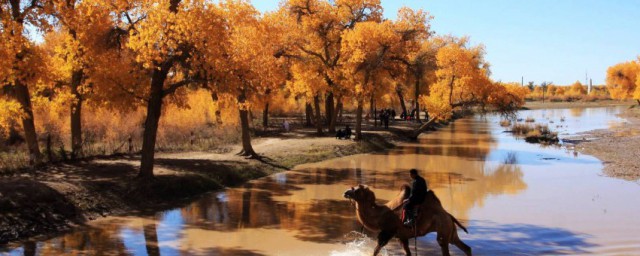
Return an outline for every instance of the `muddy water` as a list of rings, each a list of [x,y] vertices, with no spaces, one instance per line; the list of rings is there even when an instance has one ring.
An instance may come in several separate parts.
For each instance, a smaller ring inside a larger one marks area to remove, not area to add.
[[[460,233],[461,238],[472,247],[476,255],[536,255],[583,254],[640,255],[640,184],[601,176],[602,163],[591,156],[581,155],[562,147],[543,147],[526,143],[503,132],[497,116],[465,118],[437,132],[423,135],[420,144],[408,144],[386,153],[351,156],[302,166],[293,171],[278,174],[249,183],[244,186],[210,194],[184,207],[147,216],[115,217],[93,222],[90,226],[50,240],[18,245],[6,251],[9,255],[34,254],[174,255],[370,255],[375,244],[370,233],[359,234],[360,227],[355,220],[353,206],[341,196],[346,189],[356,184],[368,184],[381,202],[393,198],[401,185],[408,181],[406,170],[417,167],[449,211],[469,227],[470,234]],[[625,121],[614,116],[622,108],[598,108],[594,109],[568,109],[525,111],[520,113],[521,118],[532,117],[566,134],[620,125]],[[417,240],[420,254],[440,252],[432,234]],[[393,242],[384,253],[388,255],[400,254],[399,247]],[[454,254],[461,255],[457,248],[451,248]]]

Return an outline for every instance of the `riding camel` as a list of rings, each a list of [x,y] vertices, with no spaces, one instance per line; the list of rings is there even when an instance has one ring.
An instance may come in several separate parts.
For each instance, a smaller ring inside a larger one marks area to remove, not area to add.
[[[459,239],[457,232],[457,225],[468,233],[466,228],[454,217],[443,208],[441,203],[433,191],[428,191],[425,200],[419,207],[419,214],[416,219],[417,232],[413,227],[408,227],[404,225],[401,219],[402,213],[402,202],[410,195],[410,187],[407,185],[403,185],[398,196],[384,205],[379,205],[375,203],[376,198],[374,192],[370,190],[367,186],[359,185],[358,187],[347,190],[344,194],[345,198],[355,201],[357,219],[365,228],[373,232],[379,232],[377,239],[377,245],[374,251],[374,256],[378,255],[381,249],[394,237],[398,238],[404,250],[406,255],[411,255],[409,244],[409,239],[419,236],[423,236],[431,232],[437,232],[437,240],[442,250],[442,254],[446,256],[450,255],[449,248],[449,244],[453,244],[463,251],[468,256],[472,256],[471,248]]]

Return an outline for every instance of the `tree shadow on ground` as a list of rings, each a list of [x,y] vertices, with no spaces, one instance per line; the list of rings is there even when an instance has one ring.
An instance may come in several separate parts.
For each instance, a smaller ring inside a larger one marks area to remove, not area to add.
[[[70,223],[65,222],[68,220],[76,222],[80,222],[84,220],[79,211],[69,199],[59,192],[53,189],[43,182],[28,180],[24,178],[13,178],[0,181],[0,224],[0,245],[17,238],[36,235],[41,233],[54,231],[68,227]]]
[[[239,161],[228,161],[196,159],[176,159],[160,158],[156,160],[156,165],[168,168],[173,170],[203,175],[217,180],[221,184],[225,184],[228,186],[236,186],[256,177],[262,177],[268,173],[263,170],[258,170],[252,167],[250,163]]]

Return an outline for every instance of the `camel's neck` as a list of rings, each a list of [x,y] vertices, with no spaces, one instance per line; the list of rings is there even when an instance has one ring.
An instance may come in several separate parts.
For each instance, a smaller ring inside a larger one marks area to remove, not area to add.
[[[357,217],[361,224],[365,226],[367,229],[375,231],[379,230],[377,219],[381,214],[379,207],[373,203],[366,203],[356,202],[356,211]]]

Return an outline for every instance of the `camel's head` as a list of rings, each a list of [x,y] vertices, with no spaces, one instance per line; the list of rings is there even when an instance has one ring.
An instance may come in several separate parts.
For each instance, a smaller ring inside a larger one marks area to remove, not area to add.
[[[357,187],[353,187],[344,193],[344,197],[348,199],[352,199],[356,201],[357,202],[374,202],[375,200],[375,195],[367,186],[363,185],[358,185]]]

